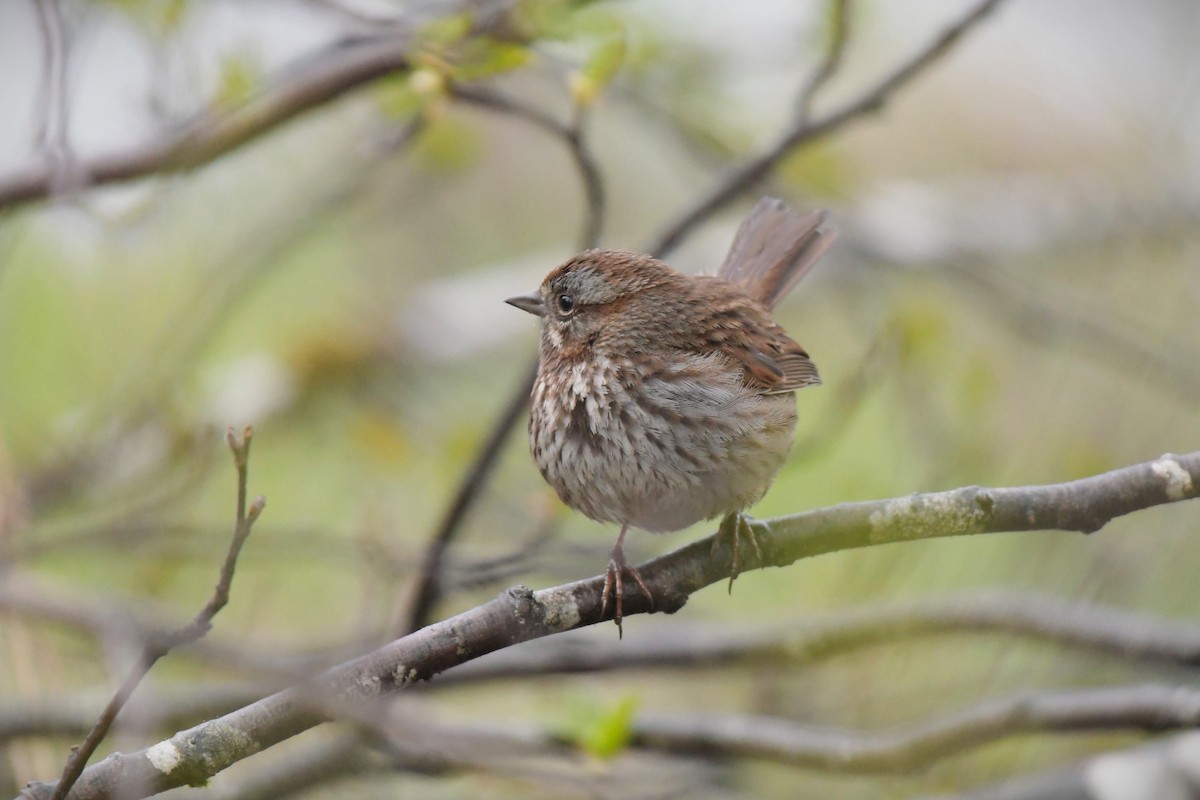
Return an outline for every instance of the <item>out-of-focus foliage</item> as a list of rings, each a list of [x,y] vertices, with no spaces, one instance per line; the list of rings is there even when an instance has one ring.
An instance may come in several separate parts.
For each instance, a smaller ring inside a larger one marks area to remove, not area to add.
[[[237,55],[230,55],[222,63],[218,92],[214,100],[215,110],[219,112],[235,108],[251,99],[259,87],[261,79],[251,60]]]
[[[601,759],[609,759],[623,750],[631,739],[631,724],[640,701],[634,696],[627,696],[611,706],[599,707],[595,702],[577,698],[568,705],[568,716],[561,721],[563,738],[575,744],[588,754]]]

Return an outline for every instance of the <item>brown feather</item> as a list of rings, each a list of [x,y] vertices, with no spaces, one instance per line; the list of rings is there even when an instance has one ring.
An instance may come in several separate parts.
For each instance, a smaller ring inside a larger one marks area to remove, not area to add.
[[[719,277],[741,286],[746,293],[770,310],[802,279],[836,238],[837,232],[828,222],[828,213],[822,210],[801,214],[793,211],[777,198],[763,198],[755,206],[739,228],[726,258],[718,273]]]
[[[695,306],[706,310],[706,315],[695,328],[706,333],[690,345],[701,352],[719,351],[743,367],[745,384],[758,389],[765,394],[778,394],[821,383],[816,368],[805,350],[771,319],[764,305],[747,297],[743,289],[719,278],[699,277],[694,279],[692,301]],[[725,320],[735,320],[737,324],[725,324]]]
[[[821,384],[821,380],[814,362],[804,352],[790,352],[779,357],[776,362],[783,372],[783,381],[769,392],[773,393],[791,391],[808,386]]]

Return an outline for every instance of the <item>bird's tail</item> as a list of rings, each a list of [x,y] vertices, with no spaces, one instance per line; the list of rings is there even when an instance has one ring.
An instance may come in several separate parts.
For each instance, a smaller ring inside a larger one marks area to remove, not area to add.
[[[779,199],[763,197],[755,206],[739,228],[727,256],[718,273],[719,277],[739,285],[754,299],[771,308],[791,290],[815,264],[837,236],[837,231],[828,221],[828,212],[821,210],[801,214],[793,211]]]

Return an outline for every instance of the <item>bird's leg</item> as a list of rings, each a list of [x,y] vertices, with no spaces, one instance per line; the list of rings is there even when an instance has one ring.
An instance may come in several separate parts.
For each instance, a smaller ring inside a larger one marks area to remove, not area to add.
[[[743,539],[747,541],[760,567],[765,563],[760,545],[746,515],[740,512],[732,512],[723,518],[713,542],[710,554],[715,555],[722,542],[728,540],[732,551],[728,590],[731,594],[733,584],[740,573],[742,565],[741,554],[741,546]]]
[[[623,525],[611,553],[607,568],[602,594],[602,614],[607,613],[610,593],[613,599],[614,614],[613,619],[618,628],[619,638],[623,637],[622,621],[623,617],[623,600],[624,586],[623,573],[628,573],[636,582],[649,603],[650,611],[654,611],[655,603],[654,598],[637,570],[626,562],[623,550],[623,543],[629,525]]]

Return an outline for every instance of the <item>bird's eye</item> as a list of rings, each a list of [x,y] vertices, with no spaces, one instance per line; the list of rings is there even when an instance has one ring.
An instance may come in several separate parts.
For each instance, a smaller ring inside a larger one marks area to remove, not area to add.
[[[575,300],[570,294],[560,294],[557,299],[557,306],[559,313],[565,316],[571,314],[575,309]]]

